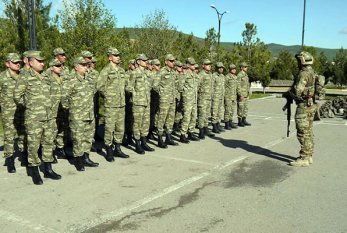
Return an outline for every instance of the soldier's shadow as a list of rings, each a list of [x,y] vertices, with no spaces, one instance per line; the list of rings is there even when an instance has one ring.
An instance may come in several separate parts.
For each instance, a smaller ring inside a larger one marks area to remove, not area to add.
[[[222,138],[218,137],[214,137],[214,139],[215,139],[224,145],[224,146],[236,149],[239,148],[252,153],[264,156],[282,161],[288,163],[296,159],[297,158],[287,155],[278,153],[263,147],[258,146],[249,144],[248,142],[243,140],[227,139]]]

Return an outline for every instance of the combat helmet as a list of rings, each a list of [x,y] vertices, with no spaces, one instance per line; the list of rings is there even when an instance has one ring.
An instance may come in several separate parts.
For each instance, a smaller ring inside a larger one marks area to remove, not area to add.
[[[309,52],[303,51],[295,55],[295,58],[300,61],[301,64],[304,65],[312,65],[313,63],[313,57]]]

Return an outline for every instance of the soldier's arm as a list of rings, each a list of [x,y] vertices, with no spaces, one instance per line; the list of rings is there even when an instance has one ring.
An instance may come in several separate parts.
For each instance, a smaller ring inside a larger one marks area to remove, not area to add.
[[[294,95],[298,98],[301,98],[302,95],[304,90],[307,83],[307,81],[304,73],[302,72],[300,72],[298,77],[298,81],[293,87],[293,91]]]
[[[68,80],[63,83],[63,91],[61,101],[63,108],[68,109],[69,107],[69,100],[73,87],[73,80]],[[72,78],[74,77],[69,77]]]
[[[18,81],[17,79],[16,86],[14,92],[14,100],[17,105],[24,105],[24,97],[25,93],[28,83],[27,79],[23,76],[19,76]]]
[[[125,90],[130,93],[133,93],[134,91],[135,84],[135,80],[134,73],[136,72],[130,72],[130,74],[128,74],[128,78]]]

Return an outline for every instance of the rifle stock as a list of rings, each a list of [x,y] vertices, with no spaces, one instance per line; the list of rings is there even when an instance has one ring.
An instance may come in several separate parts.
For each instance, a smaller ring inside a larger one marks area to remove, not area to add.
[[[282,111],[286,111],[287,109],[287,137],[289,137],[290,132],[290,128],[291,112],[291,105],[293,102],[293,98],[291,97],[289,92],[284,92],[286,93],[283,93],[282,97],[286,98],[286,104],[282,107]]]

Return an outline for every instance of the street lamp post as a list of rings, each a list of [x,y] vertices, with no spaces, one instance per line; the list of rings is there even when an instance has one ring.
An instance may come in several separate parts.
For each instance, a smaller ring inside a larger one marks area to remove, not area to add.
[[[218,21],[218,46],[219,48],[220,40],[220,34],[221,22],[222,18],[225,13],[229,13],[229,11],[225,11],[222,13],[219,12],[215,5],[210,5],[211,8],[215,9],[216,13],[217,13]]]

